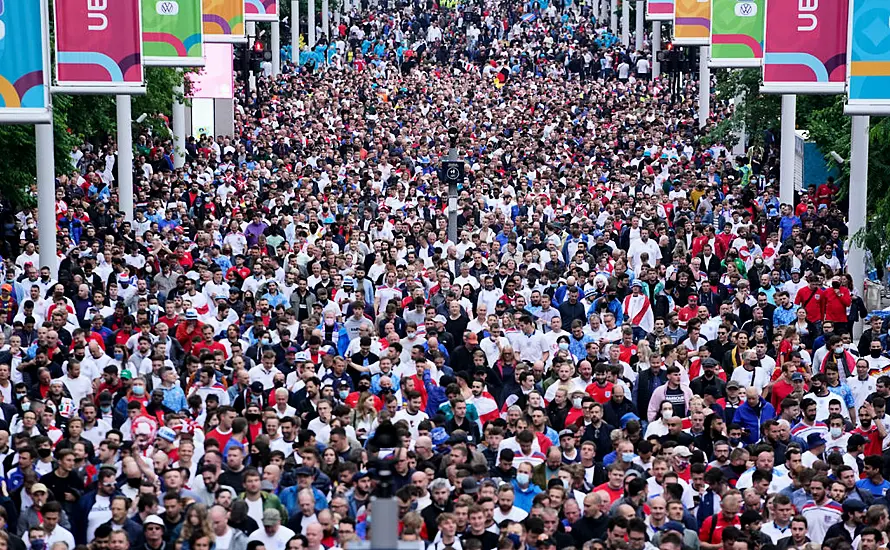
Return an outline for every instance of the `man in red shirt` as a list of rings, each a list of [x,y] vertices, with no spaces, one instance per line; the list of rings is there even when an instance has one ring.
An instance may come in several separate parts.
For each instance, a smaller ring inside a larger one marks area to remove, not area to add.
[[[721,508],[720,513],[708,517],[703,521],[699,532],[702,549],[711,550],[722,547],[722,533],[725,528],[731,526],[740,527],[740,520],[739,515],[741,495],[736,489],[730,489],[723,496],[720,504]]]
[[[853,430],[852,433],[862,435],[867,441],[864,447],[864,455],[882,455],[882,443],[887,431],[881,419],[876,416],[873,405],[866,401],[859,410],[859,416],[860,426]]]
[[[594,492],[603,491],[609,494],[610,500],[610,506],[622,497],[624,493],[624,484],[625,472],[623,468],[619,463],[615,462],[608,467],[608,481],[594,488]]]
[[[822,291],[818,285],[818,278],[814,275],[810,275],[807,280],[808,286],[800,289],[797,294],[795,300],[795,304],[800,306],[807,311],[807,319],[812,322],[822,322],[824,313]]]
[[[214,340],[214,328],[209,325],[205,325],[201,328],[203,340],[193,345],[191,353],[199,358],[205,350],[213,354],[216,350],[220,350],[227,358],[226,348],[219,342]]]
[[[220,451],[225,449],[227,444],[233,435],[232,428],[232,424],[238,415],[234,409],[228,406],[220,406],[218,412],[219,424],[206,435],[206,439],[215,439],[219,444]]]
[[[605,404],[612,397],[613,383],[606,381],[607,367],[605,364],[599,363],[595,369],[595,381],[587,386],[586,392],[600,404]]]
[[[823,300],[824,321],[831,321],[835,323],[836,327],[848,327],[848,320],[846,309],[852,304],[852,298],[849,289],[841,286],[841,282],[839,277],[833,277],[831,284],[831,288],[822,290]],[[844,329],[835,331],[839,333],[844,332]]]

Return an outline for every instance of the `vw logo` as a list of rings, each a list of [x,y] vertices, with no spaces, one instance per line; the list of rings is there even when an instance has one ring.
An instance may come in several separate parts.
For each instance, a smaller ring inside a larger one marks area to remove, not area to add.
[[[167,16],[173,16],[178,14],[179,10],[179,4],[174,0],[161,0],[156,3],[156,11],[158,15]]]

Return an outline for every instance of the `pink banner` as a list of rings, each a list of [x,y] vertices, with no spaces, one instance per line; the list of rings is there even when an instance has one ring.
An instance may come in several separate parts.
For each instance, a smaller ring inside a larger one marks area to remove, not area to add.
[[[204,47],[205,66],[197,73],[188,73],[187,77],[191,82],[191,98],[232,99],[234,95],[233,44],[215,43],[206,43]]]
[[[245,20],[250,21],[278,21],[279,15],[278,4],[278,0],[245,0]]]
[[[846,77],[847,24],[849,16],[849,0],[835,0],[828,2],[793,0],[767,0],[763,71],[764,77],[763,92],[791,94],[824,93],[844,93]]]
[[[107,87],[112,94],[115,88],[143,86],[143,60],[140,0],[54,0],[56,67],[58,85],[62,87]]]

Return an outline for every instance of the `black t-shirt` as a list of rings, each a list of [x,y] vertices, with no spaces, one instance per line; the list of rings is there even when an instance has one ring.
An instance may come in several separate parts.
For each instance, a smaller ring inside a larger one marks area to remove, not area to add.
[[[498,546],[499,536],[489,531],[485,531],[482,535],[475,535],[469,532],[464,533],[460,535],[462,545],[465,546],[468,540],[479,540],[482,546],[482,550],[495,550]]]
[[[665,390],[665,401],[671,403],[673,407],[675,417],[682,418],[686,418],[686,404],[685,395],[681,388],[672,389],[668,386]]]

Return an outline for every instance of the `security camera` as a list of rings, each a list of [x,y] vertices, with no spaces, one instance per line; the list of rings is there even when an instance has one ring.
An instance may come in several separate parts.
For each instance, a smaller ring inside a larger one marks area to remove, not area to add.
[[[144,122],[148,117],[149,116],[145,113],[142,113],[136,120],[136,122],[140,124]]]
[[[830,151],[830,155],[836,162],[840,164],[844,164],[846,162],[844,158],[839,154],[835,151]]]

